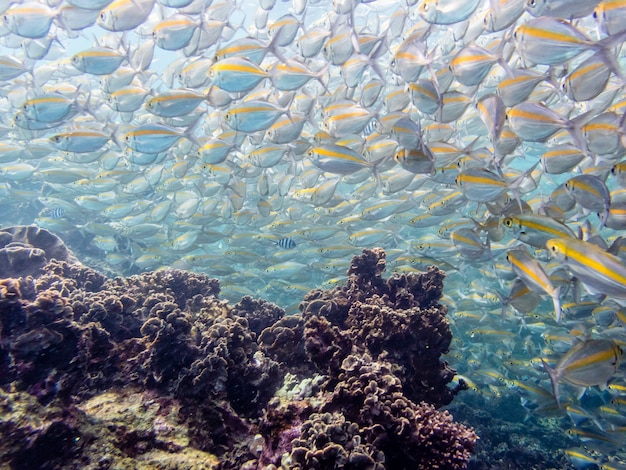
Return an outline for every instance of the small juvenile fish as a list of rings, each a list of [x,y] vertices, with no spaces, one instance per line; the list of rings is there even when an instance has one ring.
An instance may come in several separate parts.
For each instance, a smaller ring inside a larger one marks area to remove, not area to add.
[[[255,132],[268,129],[273,124],[277,121],[280,116],[289,112],[288,108],[282,108],[277,105],[267,101],[255,100],[250,100],[237,105],[230,108],[223,118],[233,130],[244,132]]]
[[[36,39],[45,37],[49,31],[53,20],[56,16],[57,12],[44,5],[34,2],[13,5],[10,9],[5,12],[3,16],[4,23],[11,32],[23,38]]]
[[[429,23],[438,24],[455,24],[467,19],[476,9],[481,0],[425,0],[420,7],[419,13],[422,18]]]
[[[260,82],[269,77],[269,74],[253,61],[243,57],[233,56],[217,61],[209,68],[208,73],[211,78],[214,85],[226,91],[236,93],[249,91],[256,87]]]
[[[73,66],[80,71],[88,74],[99,75],[107,75],[111,74],[117,70],[126,58],[124,55],[113,49],[105,47],[96,47],[84,50],[74,55],[71,60]]]
[[[142,24],[149,16],[155,4],[155,0],[115,0],[103,9],[98,17],[97,24],[106,30],[115,32],[131,30]]]

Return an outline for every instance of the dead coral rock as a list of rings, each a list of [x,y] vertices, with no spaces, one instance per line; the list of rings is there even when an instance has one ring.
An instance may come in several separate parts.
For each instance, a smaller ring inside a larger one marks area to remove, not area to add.
[[[262,418],[259,425],[259,430],[263,438],[262,449],[258,457],[259,461],[259,465],[265,466],[270,465],[280,465],[283,454],[289,454],[292,450],[292,444],[293,440],[301,437],[302,429],[302,424],[309,416],[312,413],[313,407],[307,399],[288,401],[283,398],[276,397],[270,401]]]
[[[81,434],[77,425],[80,419],[73,410],[63,410],[54,406],[43,406],[38,403],[35,398],[23,392],[7,393],[0,389],[0,434],[2,438],[0,442],[0,467],[5,468],[31,469],[38,468],[62,468],[66,462],[79,452],[82,444],[80,439]]]
[[[45,229],[32,225],[30,226],[14,226],[0,229],[0,278],[18,277],[30,275],[37,276],[42,273],[42,269],[48,261],[55,259],[77,264],[78,261],[60,238]]]

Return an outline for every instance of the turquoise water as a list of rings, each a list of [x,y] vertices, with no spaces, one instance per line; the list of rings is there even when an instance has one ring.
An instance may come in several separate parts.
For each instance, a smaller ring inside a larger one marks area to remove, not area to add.
[[[383,247],[387,254],[387,273],[421,271],[434,264],[447,272],[443,298],[454,339],[446,360],[470,386],[450,407],[456,417],[477,428],[480,438],[475,468],[581,468],[624,465],[625,385],[621,354],[572,366],[561,361],[581,341],[607,339],[623,350],[625,338],[626,265],[621,237],[625,224],[622,54],[624,7],[621,2],[553,2],[440,0],[409,2],[193,2],[179,9],[144,0],[103,5],[101,11],[77,8],[78,2],[33,2],[4,6],[0,37],[4,57],[1,73],[0,219],[1,225],[36,224],[60,235],[83,263],[114,277],[171,267],[199,272],[221,279],[222,297],[234,303],[246,294],[267,299],[295,314],[304,295],[313,288],[329,289],[344,284],[347,262],[364,248]],[[527,241],[550,224],[562,224],[583,244],[582,261],[549,253],[544,244]],[[532,261],[531,276],[512,269],[506,252],[524,246]],[[545,217],[538,227],[507,230],[504,220],[522,213]],[[515,298],[512,290],[542,271],[550,279]],[[560,409],[556,406],[551,381],[541,359],[559,371]],[[553,298],[563,306],[562,320],[556,322]],[[534,79],[524,93],[522,76]],[[608,256],[616,265],[607,274]]]

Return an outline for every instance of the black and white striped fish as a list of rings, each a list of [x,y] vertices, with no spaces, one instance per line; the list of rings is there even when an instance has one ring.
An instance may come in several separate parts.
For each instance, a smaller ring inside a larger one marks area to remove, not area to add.
[[[276,241],[277,246],[284,249],[293,249],[297,246],[295,241],[291,238],[289,237],[285,237]]]

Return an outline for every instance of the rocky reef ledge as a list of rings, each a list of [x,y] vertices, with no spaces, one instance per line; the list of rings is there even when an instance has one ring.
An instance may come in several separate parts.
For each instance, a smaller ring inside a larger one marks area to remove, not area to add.
[[[0,435],[0,467],[19,469],[191,469],[465,469],[477,438],[473,430],[454,422],[450,413],[436,409],[450,402],[459,389],[448,388],[455,372],[439,359],[448,349],[452,337],[446,319],[446,307],[439,303],[445,274],[434,266],[425,273],[383,276],[386,255],[382,249],[365,250],[351,260],[346,285],[330,290],[313,290],[301,301],[299,314],[286,316],[281,308],[265,300],[245,297],[234,306],[219,298],[219,281],[201,274],[178,270],[161,270],[113,280],[80,263],[57,236],[35,226],[0,228]]]

